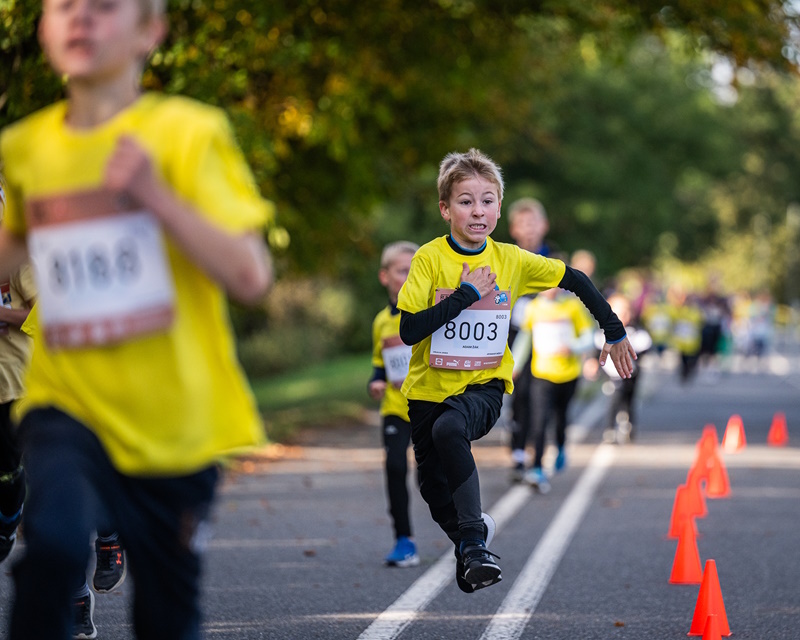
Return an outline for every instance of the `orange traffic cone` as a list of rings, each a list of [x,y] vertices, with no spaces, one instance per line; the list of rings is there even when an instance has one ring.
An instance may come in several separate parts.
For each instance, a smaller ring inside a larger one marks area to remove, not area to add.
[[[722,446],[723,450],[727,453],[735,453],[741,451],[746,445],[746,439],[742,419],[738,414],[732,415],[727,424],[725,433],[723,437]]]
[[[702,583],[703,572],[700,560],[693,523],[691,519],[683,519],[683,524],[677,547],[669,582],[673,584],[698,584]]]
[[[707,617],[702,638],[702,640],[721,640],[718,618],[716,614],[712,614]]]
[[[704,436],[697,442],[697,451],[696,456],[691,468],[691,471],[698,479],[708,481],[709,461],[710,457],[714,455],[715,451],[713,442],[708,438]]]
[[[693,528],[695,527],[694,516],[691,512],[689,490],[686,485],[681,485],[677,487],[673,505],[668,536],[670,538],[678,538],[681,534],[684,519],[692,523]]]
[[[702,483],[703,480],[698,470],[692,467],[687,474],[686,486],[688,487],[689,502],[689,508],[692,515],[701,518],[706,516],[708,512],[703,492]]]
[[[730,496],[731,490],[727,470],[720,456],[716,452],[709,461],[709,473],[706,488],[706,496],[711,499],[722,498]]]
[[[705,425],[701,439],[702,442],[709,441],[713,444],[714,449],[719,446],[719,441],[718,439],[716,426],[710,423]]]
[[[704,571],[690,630],[687,635],[692,636],[703,636],[708,617],[713,614],[717,616],[720,635],[726,637],[731,635],[726,614],[714,560],[707,560]]]
[[[789,440],[785,414],[781,412],[774,413],[774,415],[767,439],[767,444],[771,446],[783,446],[787,445]]]

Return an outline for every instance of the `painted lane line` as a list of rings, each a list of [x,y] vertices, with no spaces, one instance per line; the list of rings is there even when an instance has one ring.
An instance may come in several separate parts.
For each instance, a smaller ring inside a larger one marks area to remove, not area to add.
[[[359,640],[392,640],[398,637],[402,632],[435,597],[454,579],[455,567],[455,558],[452,551],[442,555],[437,562],[410,586],[398,599],[376,618],[370,626],[359,636]],[[526,486],[516,485],[503,495],[489,512],[494,519],[498,530],[512,519],[513,517],[531,497],[531,490]]]
[[[429,569],[408,588],[399,598],[376,618],[359,637],[359,640],[391,640],[397,637],[438,594],[453,580],[455,569],[455,555],[451,552],[445,554]]]
[[[610,445],[603,444],[598,447],[582,475],[529,558],[511,589],[483,634],[480,640],[515,640],[520,637],[543,595],[599,485],[615,458],[616,450]]]
[[[385,610],[363,631],[357,640],[394,640],[443,589],[453,580],[455,571],[455,558],[452,552],[446,552],[391,605]],[[501,499],[487,512],[494,518],[498,531],[507,524],[530,498],[533,492],[526,486],[516,485],[504,494]],[[571,437],[569,442],[579,442],[585,438],[598,416],[597,405],[601,403],[595,398],[576,419],[575,423],[570,425],[569,429],[575,429],[580,425],[585,425],[583,429],[578,429],[577,437]]]

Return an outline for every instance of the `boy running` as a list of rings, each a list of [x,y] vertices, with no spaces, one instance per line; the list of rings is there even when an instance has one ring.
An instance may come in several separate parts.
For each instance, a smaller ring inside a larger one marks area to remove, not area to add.
[[[117,530],[125,548],[134,589],[133,625],[137,638],[198,638],[201,554],[222,455],[259,442],[264,436],[253,398],[236,359],[225,294],[249,304],[263,298],[271,282],[271,268],[261,232],[271,208],[259,195],[223,113],[185,98],[142,93],[139,80],[147,57],[167,32],[163,3],[156,0],[45,0],[38,35],[54,72],[67,79],[67,98],[6,128],[0,136],[0,159],[5,167],[9,199],[0,239],[0,280],[30,256],[35,267],[38,292],[33,354],[20,407],[23,458],[29,490],[25,508],[26,553],[13,568],[16,596],[10,619],[10,639],[68,638],[72,630],[71,607],[75,576],[85,572],[92,529]]]
[[[549,259],[509,244],[495,242],[489,237],[500,216],[504,186],[499,167],[480,151],[473,149],[466,153],[449,153],[440,164],[438,184],[440,214],[450,227],[450,233],[423,245],[413,258],[408,278],[397,299],[401,314],[400,335],[405,343],[413,346],[409,370],[401,391],[407,398],[421,492],[434,519],[455,544],[457,584],[466,593],[500,582],[502,573],[486,546],[487,528],[481,509],[479,481],[470,443],[484,436],[498,420],[504,393],[511,393],[513,360],[507,342],[511,306],[521,295],[538,292],[558,286],[576,293],[597,319],[608,340],[600,356],[601,363],[610,355],[621,376],[629,378],[635,353],[625,337],[625,330],[600,293],[583,274],[567,267],[562,261]]]
[[[408,241],[399,241],[387,245],[382,252],[379,280],[386,289],[390,303],[376,315],[372,328],[373,354],[372,358],[373,374],[368,386],[371,397],[381,401],[380,412],[382,417],[383,441],[385,452],[385,471],[388,500],[395,536],[395,546],[385,559],[386,565],[405,568],[419,565],[419,560],[412,534],[409,510],[408,473],[407,452],[411,437],[406,398],[401,394],[400,389],[407,373],[411,349],[400,340],[399,333],[400,312],[397,308],[397,296],[406,279],[412,258],[419,246]]]

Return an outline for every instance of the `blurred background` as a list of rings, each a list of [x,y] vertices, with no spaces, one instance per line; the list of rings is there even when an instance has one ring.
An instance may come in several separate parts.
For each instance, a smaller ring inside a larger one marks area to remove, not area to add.
[[[351,420],[373,405],[366,395],[372,320],[387,298],[376,277],[380,252],[386,242],[402,239],[423,243],[448,231],[438,213],[435,182],[440,159],[449,151],[478,147],[502,165],[507,185],[505,204],[525,195],[542,200],[550,218],[549,240],[562,251],[589,250],[598,258],[594,280],[603,291],[624,290],[641,307],[673,286],[698,297],[712,290],[741,308],[755,300],[768,308],[769,322],[784,334],[795,330],[800,302],[800,80],[798,76],[800,4],[767,0],[525,0],[315,1],[169,0],[169,39],[154,55],[145,77],[145,88],[187,95],[226,109],[263,194],[277,204],[277,216],[267,233],[280,278],[263,309],[232,308],[241,358],[256,391],[272,440],[281,440],[298,424]],[[0,0],[0,128],[61,96],[63,81],[48,71],[36,40],[39,0]],[[509,241],[506,219],[501,219],[494,239]],[[749,349],[730,340],[729,351]]]

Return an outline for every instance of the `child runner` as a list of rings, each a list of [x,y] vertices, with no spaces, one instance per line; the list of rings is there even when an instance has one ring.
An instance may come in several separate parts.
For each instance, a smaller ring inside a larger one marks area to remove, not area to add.
[[[95,541],[95,567],[92,580],[92,588],[99,593],[109,593],[121,585],[125,579],[127,572],[124,549],[115,531],[103,531],[101,526]],[[93,618],[95,599],[90,589],[85,573],[81,572],[75,579],[76,588],[73,593],[73,639],[80,640],[95,638],[98,633]],[[35,333],[37,313],[35,301],[20,329],[32,339]]]
[[[532,431],[534,447],[533,463],[525,474],[525,481],[544,495],[551,489],[542,465],[546,442],[546,428],[552,417],[555,423],[555,440],[558,451],[554,466],[557,473],[566,467],[566,433],[569,408],[582,372],[583,355],[592,349],[594,322],[575,295],[555,287],[539,294],[529,306],[521,331],[512,347],[515,378],[525,365],[516,365],[529,359],[532,378],[530,385]]]
[[[27,319],[35,298],[35,289],[33,273],[29,265],[25,265],[7,278],[0,278],[0,289],[2,296],[0,307],[0,562],[4,561],[11,553],[16,543],[16,533],[21,520],[25,491],[25,479],[16,430],[11,414],[12,405],[23,393],[23,372],[30,356],[31,340],[21,329]],[[0,176],[0,221],[2,221],[5,207],[5,194]]]
[[[75,577],[86,570],[90,532],[102,524],[113,528],[124,542],[134,586],[133,625],[137,638],[198,638],[201,557],[222,454],[259,442],[264,436],[253,398],[236,359],[225,294],[248,304],[262,299],[271,283],[271,267],[261,231],[271,209],[259,195],[223,112],[188,99],[141,93],[140,78],[147,57],[166,33],[165,5],[158,0],[117,0],[110,2],[44,0],[39,33],[46,57],[59,77],[66,78],[67,98],[12,125],[0,133],[0,158],[6,170],[8,204],[0,238],[0,279],[30,257],[35,267],[38,292],[34,350],[18,412],[29,495],[25,505],[26,552],[14,566],[15,600],[10,617],[10,638],[67,638],[72,630],[72,593]]]
[[[419,246],[403,240],[386,245],[382,253],[379,280],[388,293],[389,305],[379,312],[373,322],[372,330],[373,348],[373,374],[368,387],[371,397],[381,401],[380,411],[382,419],[386,482],[389,508],[395,535],[395,546],[385,559],[387,566],[408,567],[419,565],[419,559],[413,539],[409,511],[409,493],[407,484],[408,466],[408,449],[411,437],[407,402],[400,389],[407,373],[411,350],[399,337],[400,312],[397,308],[397,296],[407,277],[412,257]]]
[[[671,345],[680,355],[679,381],[683,384],[687,384],[694,376],[696,372],[700,354],[702,335],[703,314],[694,297],[689,295],[682,285],[674,284],[668,289],[667,298],[671,309],[672,323]]]
[[[520,378],[515,381],[514,393],[504,398],[502,413],[506,411],[509,415],[511,436],[510,441],[512,463],[511,482],[520,482],[524,479],[526,455],[525,451],[531,424],[531,406],[530,389],[531,375],[529,367],[521,367]],[[507,213],[508,217],[509,234],[516,244],[524,250],[548,257],[552,250],[551,245],[544,239],[550,227],[544,205],[534,198],[521,198],[511,203]],[[526,316],[526,309],[533,299],[533,295],[525,295],[520,297],[512,308],[508,341],[511,346]],[[530,362],[530,352],[523,356],[524,362]]]
[[[635,362],[630,378],[622,379],[613,367],[607,362],[602,368],[613,384],[603,441],[610,444],[625,444],[634,439],[636,434],[635,407],[635,394],[640,375],[640,366]],[[609,296],[608,301],[611,307],[626,327],[626,331],[629,340],[640,357],[651,349],[653,342],[649,333],[634,322],[633,306],[629,298],[622,294],[616,293]],[[598,349],[602,348],[602,337],[598,331],[595,335],[595,344]]]
[[[498,420],[503,394],[512,392],[512,357],[507,345],[510,309],[520,296],[559,286],[576,292],[597,318],[608,339],[600,357],[604,363],[609,354],[623,377],[629,377],[634,356],[623,327],[589,279],[558,261],[527,252],[514,245],[494,242],[489,236],[495,228],[502,208],[503,182],[499,167],[480,151],[473,149],[465,153],[450,153],[441,162],[438,180],[440,214],[450,227],[450,233],[423,245],[413,258],[408,278],[398,297],[401,319],[400,334],[403,341],[413,346],[409,372],[401,390],[407,398],[421,492],[435,521],[455,544],[457,584],[466,593],[501,581],[501,571],[486,546],[487,528],[481,509],[479,481],[470,443],[484,436]]]

